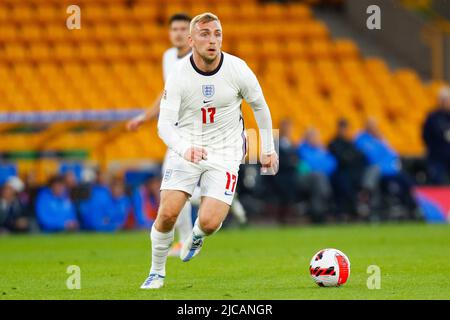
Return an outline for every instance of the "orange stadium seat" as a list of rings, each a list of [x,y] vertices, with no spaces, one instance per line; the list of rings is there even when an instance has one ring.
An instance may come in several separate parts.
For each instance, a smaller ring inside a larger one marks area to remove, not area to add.
[[[66,11],[64,11],[60,6],[56,6],[52,4],[46,4],[41,2],[37,7],[35,18],[37,18],[40,22],[44,23],[61,20],[61,14]]]
[[[344,39],[340,39],[335,41],[334,42],[334,54],[336,58],[341,59],[358,59],[359,57],[359,50],[357,46],[352,40]]]
[[[11,13],[11,17],[14,21],[15,22],[22,23],[28,21],[32,21],[37,12],[35,11],[38,11],[31,6],[17,2],[17,3],[14,4],[10,13]]]
[[[304,4],[300,3],[292,3],[288,5],[288,9],[286,13],[286,16],[292,21],[300,21],[304,20],[309,19],[312,15],[310,7]]]

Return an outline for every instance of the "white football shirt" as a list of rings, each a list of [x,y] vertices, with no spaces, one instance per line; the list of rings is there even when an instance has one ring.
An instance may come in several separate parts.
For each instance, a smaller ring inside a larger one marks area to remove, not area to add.
[[[217,68],[211,72],[203,72],[196,67],[192,55],[187,56],[176,63],[174,69],[167,78],[165,88],[161,102],[161,112],[159,122],[167,120],[172,121],[170,130],[176,130],[176,138],[172,135],[171,139],[163,139],[169,147],[180,154],[190,146],[204,147],[208,152],[208,158],[217,156],[221,159],[234,160],[240,161],[245,153],[245,146],[244,125],[241,110],[241,105],[243,98],[250,104],[259,99],[264,99],[262,90],[255,75],[242,59],[226,53],[221,53],[221,59]],[[161,130],[167,130],[166,126],[161,126]],[[267,107],[268,118],[270,119],[270,114]]]
[[[164,82],[166,81],[168,76],[177,62],[183,58],[186,56],[182,57],[178,57],[178,49],[174,47],[172,47],[164,52],[163,57],[162,66],[163,64],[163,78]],[[186,55],[187,56],[191,54],[191,52],[190,52]]]

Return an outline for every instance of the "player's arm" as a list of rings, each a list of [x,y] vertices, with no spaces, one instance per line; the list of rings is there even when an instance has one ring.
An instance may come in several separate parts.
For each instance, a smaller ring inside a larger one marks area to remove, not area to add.
[[[262,173],[276,174],[279,166],[278,156],[275,150],[272,128],[272,120],[269,108],[262,92],[262,90],[256,77],[247,65],[244,65],[241,89],[241,93],[244,99],[248,102],[252,109],[258,126],[261,139],[261,155],[260,159],[262,166]]]
[[[182,138],[179,134],[177,125],[179,118],[179,112],[181,104],[181,86],[176,81],[175,77],[169,77],[166,84],[161,100],[159,117],[158,122],[158,134],[167,146],[179,155],[189,161],[196,163],[208,157],[205,149],[197,147],[192,147],[190,143]]]
[[[160,110],[160,106],[162,94],[162,92],[161,92],[150,107],[146,111],[127,122],[127,129],[130,131],[134,131],[138,129],[142,124],[155,118],[158,116]]]
[[[272,121],[270,111],[268,106],[262,94],[261,97],[254,101],[249,103],[252,109],[259,129],[261,140],[261,156],[260,160],[262,165],[262,172],[266,173],[277,174],[279,164],[278,160],[278,156],[275,150],[274,144],[274,140],[272,130]]]

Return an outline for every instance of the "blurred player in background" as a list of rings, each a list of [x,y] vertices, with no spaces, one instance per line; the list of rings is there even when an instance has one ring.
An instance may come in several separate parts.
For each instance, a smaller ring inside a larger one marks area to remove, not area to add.
[[[221,51],[222,39],[222,30],[220,22],[216,16],[210,13],[204,13],[191,20],[189,41],[193,54],[178,62],[166,81],[161,101],[158,129],[159,135],[169,148],[161,190],[161,198],[159,211],[151,232],[152,250],[152,262],[150,274],[140,288],[147,289],[157,289],[163,287],[165,276],[165,267],[169,249],[174,237],[173,229],[180,212],[200,181],[201,193],[201,201],[199,213],[190,236],[184,241],[180,257],[186,263],[198,254],[203,244],[205,237],[218,231],[227,215],[233,200],[240,164],[246,153],[246,140],[241,110],[241,103],[244,98],[251,106],[260,131],[262,145],[261,160],[263,172],[277,173],[278,167],[278,157],[275,151],[272,129],[271,115],[260,86],[254,74],[243,60]]]
[[[191,19],[187,14],[179,13],[172,16],[169,20],[169,37],[173,47],[167,50],[163,56],[163,78],[165,82],[176,62],[191,53],[191,49],[188,42],[189,26]],[[188,201],[182,209],[175,226],[178,233],[178,242],[174,244],[169,253],[169,256],[178,256],[180,252],[182,242],[190,235],[192,228],[192,207],[190,202]],[[151,107],[142,114],[134,118],[127,123],[128,130],[135,131],[144,123],[158,117],[159,112],[162,93],[161,93],[154,102]],[[165,168],[166,159],[163,165],[163,173]]]

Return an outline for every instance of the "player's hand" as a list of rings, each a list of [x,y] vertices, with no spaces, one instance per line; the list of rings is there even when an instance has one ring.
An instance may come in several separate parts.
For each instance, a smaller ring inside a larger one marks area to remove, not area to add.
[[[145,121],[145,117],[144,115],[140,115],[135,117],[134,118],[127,122],[126,127],[128,131],[136,131]]]
[[[198,147],[192,147],[188,149],[187,150],[184,155],[184,158],[189,161],[194,163],[197,164],[202,160],[207,160],[207,152],[204,148]]]
[[[276,175],[278,171],[279,167],[279,161],[278,156],[276,152],[271,153],[273,154],[267,154],[269,155],[262,154],[260,159],[262,164],[261,173],[267,175]]]

